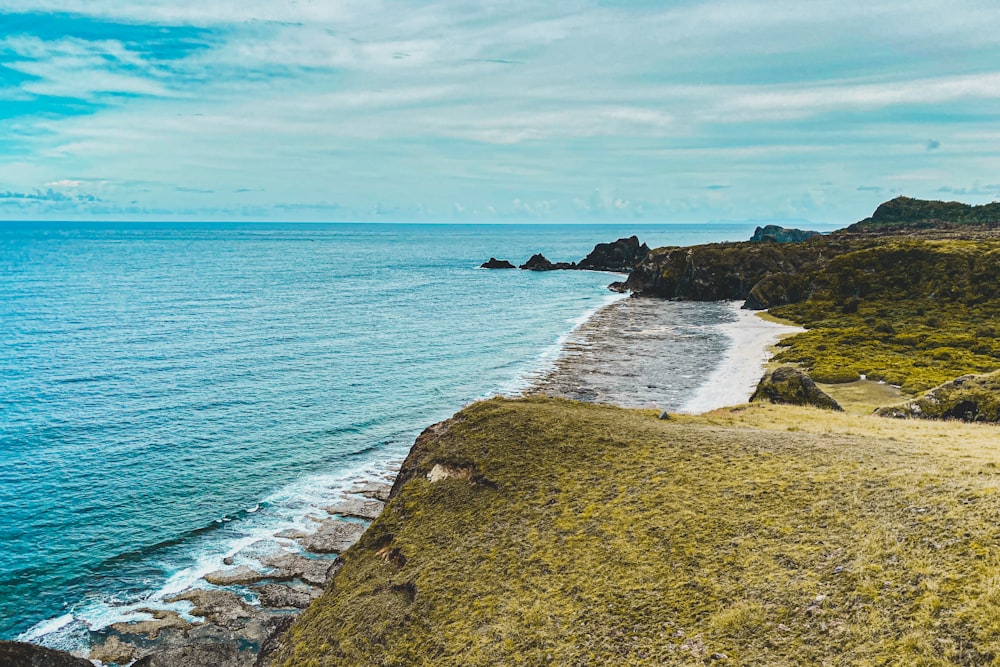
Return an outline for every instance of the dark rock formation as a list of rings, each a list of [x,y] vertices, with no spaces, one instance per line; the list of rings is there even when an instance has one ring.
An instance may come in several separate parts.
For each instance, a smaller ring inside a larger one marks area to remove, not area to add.
[[[796,243],[804,241],[815,236],[819,236],[820,232],[803,230],[791,228],[785,228],[778,225],[767,225],[763,227],[758,226],[749,241],[754,242]]]
[[[817,387],[811,378],[799,369],[791,366],[781,366],[762,378],[750,400],[751,402],[760,401],[768,401],[772,403],[798,405],[806,405],[838,411],[843,411],[837,402]]]
[[[648,246],[644,243],[640,245],[638,238],[634,235],[627,238],[621,238],[611,243],[599,243],[586,257],[576,264],[576,269],[618,272],[629,272],[640,262],[644,259],[649,252]]]
[[[507,260],[498,260],[492,256],[488,261],[481,264],[479,268],[490,269],[513,269],[517,267]]]
[[[964,375],[930,390],[922,396],[900,406],[883,407],[876,410],[875,415],[899,418],[950,419],[972,422],[1000,423],[1000,371],[982,375]]]
[[[0,641],[0,665],[7,667],[94,667],[90,661],[76,657],[71,654],[27,643],[10,641]]]
[[[577,268],[576,264],[563,262],[553,263],[539,253],[532,256],[526,263],[522,264],[519,268],[524,270],[543,271],[560,270],[573,269]]]
[[[625,285],[635,295],[673,299],[702,301],[747,299],[752,289],[768,276],[786,274],[792,277],[836,253],[837,249],[822,236],[819,241],[796,244],[732,243],[719,243],[688,247],[670,247],[653,250],[632,272]],[[748,307],[765,308],[789,301],[789,296],[779,296],[779,284],[774,284],[769,288],[760,290],[755,300]]]

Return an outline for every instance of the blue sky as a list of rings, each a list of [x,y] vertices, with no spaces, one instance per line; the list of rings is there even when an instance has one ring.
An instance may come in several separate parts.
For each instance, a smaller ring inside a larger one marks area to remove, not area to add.
[[[1000,199],[1000,6],[995,0],[834,2],[796,0],[524,2],[298,0],[0,0],[0,219],[273,220],[684,222],[766,219],[848,223],[868,215],[877,204],[898,194],[981,203]]]

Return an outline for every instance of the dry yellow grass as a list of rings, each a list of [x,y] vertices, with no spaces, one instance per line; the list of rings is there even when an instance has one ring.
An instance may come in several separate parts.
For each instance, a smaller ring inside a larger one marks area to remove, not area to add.
[[[349,551],[331,589],[295,625],[280,665],[310,667],[325,665],[971,665],[1000,664],[1000,439],[994,426],[900,421],[787,406],[753,405],[660,421],[654,412],[534,398],[485,401],[460,412],[447,430],[425,440],[408,459],[406,482],[359,544]],[[429,482],[427,474],[437,463],[470,472],[471,478]]]

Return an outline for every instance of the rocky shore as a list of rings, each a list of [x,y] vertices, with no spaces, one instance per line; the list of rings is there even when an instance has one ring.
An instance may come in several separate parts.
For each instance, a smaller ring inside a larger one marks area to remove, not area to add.
[[[127,619],[91,633],[91,649],[85,657],[95,664],[146,667],[253,667],[265,665],[278,640],[298,614],[318,598],[341,565],[339,555],[351,547],[383,509],[401,461],[396,460],[383,465],[345,491],[338,503],[314,508],[310,529],[277,531],[270,539],[261,540],[224,559],[225,568],[207,573],[195,586],[133,611],[134,620]],[[13,642],[0,647],[0,656],[12,655],[5,666],[92,664],[86,660],[41,647]],[[59,655],[63,663],[51,662]]]

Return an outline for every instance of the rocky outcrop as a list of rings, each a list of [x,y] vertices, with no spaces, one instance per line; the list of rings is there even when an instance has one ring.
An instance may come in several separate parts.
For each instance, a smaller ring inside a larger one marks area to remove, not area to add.
[[[132,667],[249,667],[253,665],[254,657],[250,652],[240,650],[238,646],[225,642],[214,642],[182,646],[164,650],[144,657],[134,663]]]
[[[646,257],[649,252],[649,248],[645,243],[641,244],[635,235],[627,238],[621,238],[611,243],[599,243],[586,257],[576,264],[575,268],[583,270],[591,270],[615,272],[629,272]]]
[[[534,255],[526,262],[518,267],[523,270],[542,271],[563,270],[578,268],[575,263],[558,262],[554,263],[549,260],[543,255],[539,253]]]
[[[975,206],[953,201],[949,202],[930,200],[923,200],[901,196],[880,204],[871,217],[848,226],[845,231],[849,233],[867,233],[890,232],[902,230],[943,229],[966,226],[996,227],[1000,222],[1000,202]]]
[[[365,526],[359,523],[350,522],[332,519],[332,520],[323,521],[317,531],[299,540],[299,541],[308,551],[319,554],[332,553],[338,554],[344,552],[357,541],[364,532]],[[387,492],[389,487],[386,484]]]
[[[499,260],[491,256],[488,261],[481,264],[479,268],[488,269],[513,269],[517,267],[507,260]]]
[[[834,399],[818,388],[811,378],[799,369],[791,366],[781,366],[762,378],[750,400],[751,402],[768,401],[772,403],[811,406],[837,411],[844,411]]]
[[[980,375],[965,375],[943,384],[929,391],[920,397],[902,405],[879,408],[874,413],[880,416],[898,418],[910,418],[952,420],[975,422],[1000,423],[1000,371],[992,373]]]
[[[76,657],[71,654],[27,643],[11,641],[0,641],[0,665],[7,667],[94,667],[90,661]]]
[[[815,236],[819,236],[820,232],[789,228],[785,228],[778,225],[767,225],[762,227],[758,226],[750,239],[751,242],[795,243],[804,241]]]
[[[761,281],[773,275],[796,276],[839,250],[820,236],[820,241],[795,244],[735,243],[719,243],[688,247],[670,247],[653,250],[633,271],[624,285],[635,295],[681,300],[707,301],[722,300],[744,300]],[[767,290],[760,290],[752,307],[758,309],[777,305],[769,300],[769,295],[776,293],[775,286]]]

